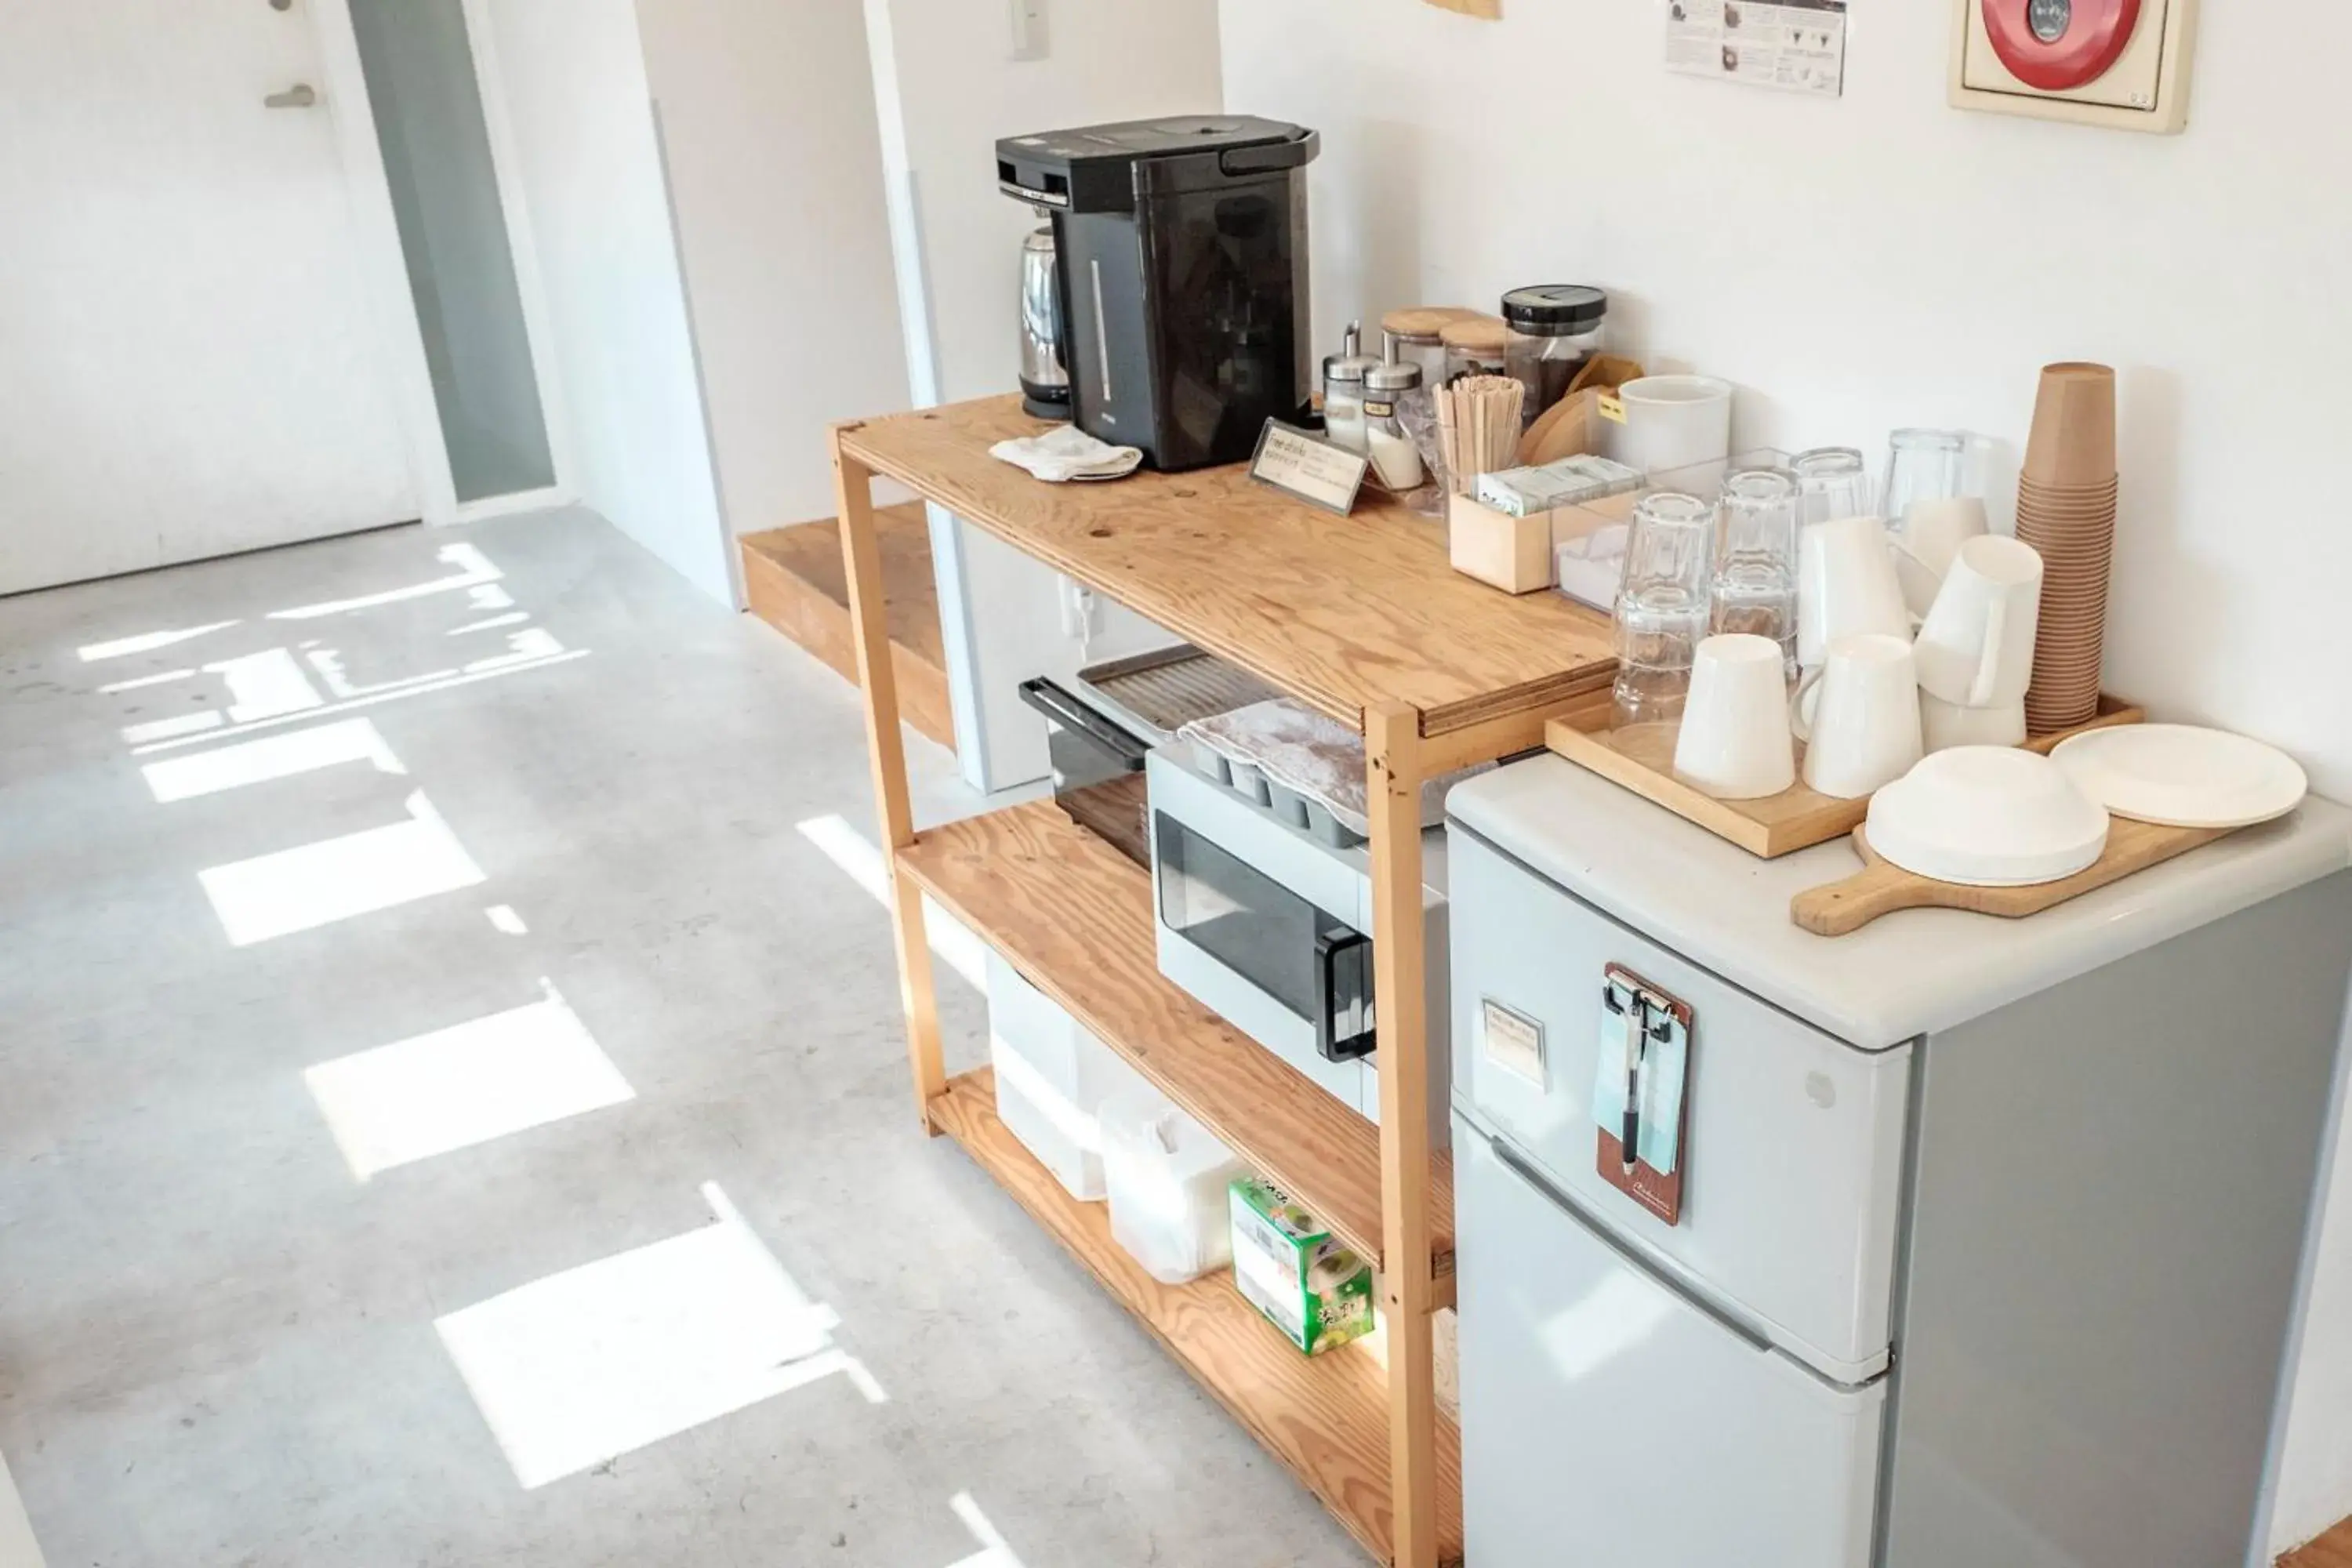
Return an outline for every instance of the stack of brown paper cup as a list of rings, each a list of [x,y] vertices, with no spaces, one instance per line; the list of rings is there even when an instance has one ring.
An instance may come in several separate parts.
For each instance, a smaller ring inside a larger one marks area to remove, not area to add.
[[[2041,553],[2045,568],[2032,677],[2026,699],[2027,727],[2034,734],[2049,733],[2084,724],[2096,715],[2118,492],[2114,371],[2104,365],[2070,363],[2045,366],[2020,482],[2016,535]]]

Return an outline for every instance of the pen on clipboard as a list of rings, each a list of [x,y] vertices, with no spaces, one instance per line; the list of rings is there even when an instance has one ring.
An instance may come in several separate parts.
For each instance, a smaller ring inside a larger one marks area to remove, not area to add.
[[[1640,1133],[1641,1073],[1649,1035],[1647,1000],[1636,993],[1629,1011],[1626,1058],[1626,1080],[1622,1126],[1621,1156],[1625,1172],[1631,1173],[1636,1163],[1636,1148]]]

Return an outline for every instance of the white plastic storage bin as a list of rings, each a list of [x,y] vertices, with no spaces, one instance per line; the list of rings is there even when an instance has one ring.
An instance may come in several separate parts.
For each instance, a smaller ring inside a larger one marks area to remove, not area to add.
[[[1232,1256],[1228,1186],[1245,1168],[1224,1145],[1166,1097],[1148,1084],[1104,1101],[1099,1116],[1112,1235],[1118,1244],[1159,1281],[1172,1285],[1185,1284],[1229,1263]]]
[[[1125,1091],[1150,1087],[1125,1060],[992,952],[988,957],[991,1047],[999,1116],[1006,1127],[1078,1200],[1100,1201],[1106,1194],[1098,1112],[1107,1099]]]

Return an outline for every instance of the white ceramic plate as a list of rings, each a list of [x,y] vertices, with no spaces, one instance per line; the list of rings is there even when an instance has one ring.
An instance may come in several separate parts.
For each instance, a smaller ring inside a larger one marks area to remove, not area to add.
[[[2307,792],[2306,774],[2292,758],[2265,743],[2220,730],[2169,724],[2136,724],[2095,730],[2063,741],[2051,754],[2084,793],[2118,816],[2160,825],[2200,828],[2233,828],[2270,820],[2294,810]]]

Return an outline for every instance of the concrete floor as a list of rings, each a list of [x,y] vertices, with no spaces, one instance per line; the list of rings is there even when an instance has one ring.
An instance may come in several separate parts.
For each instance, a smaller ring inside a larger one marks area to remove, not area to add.
[[[577,512],[362,537],[0,602],[0,1447],[51,1568],[147,1564],[872,1564],[873,1568],[1352,1565],[1362,1560],[1333,1522],[950,1142],[920,1138],[910,1109],[884,914],[799,826],[837,813],[872,836],[861,723],[850,689],[760,624],[719,611],[593,518]],[[981,1002],[941,968],[955,1059],[980,1052]],[[959,808],[946,755],[916,742],[932,813]]]

